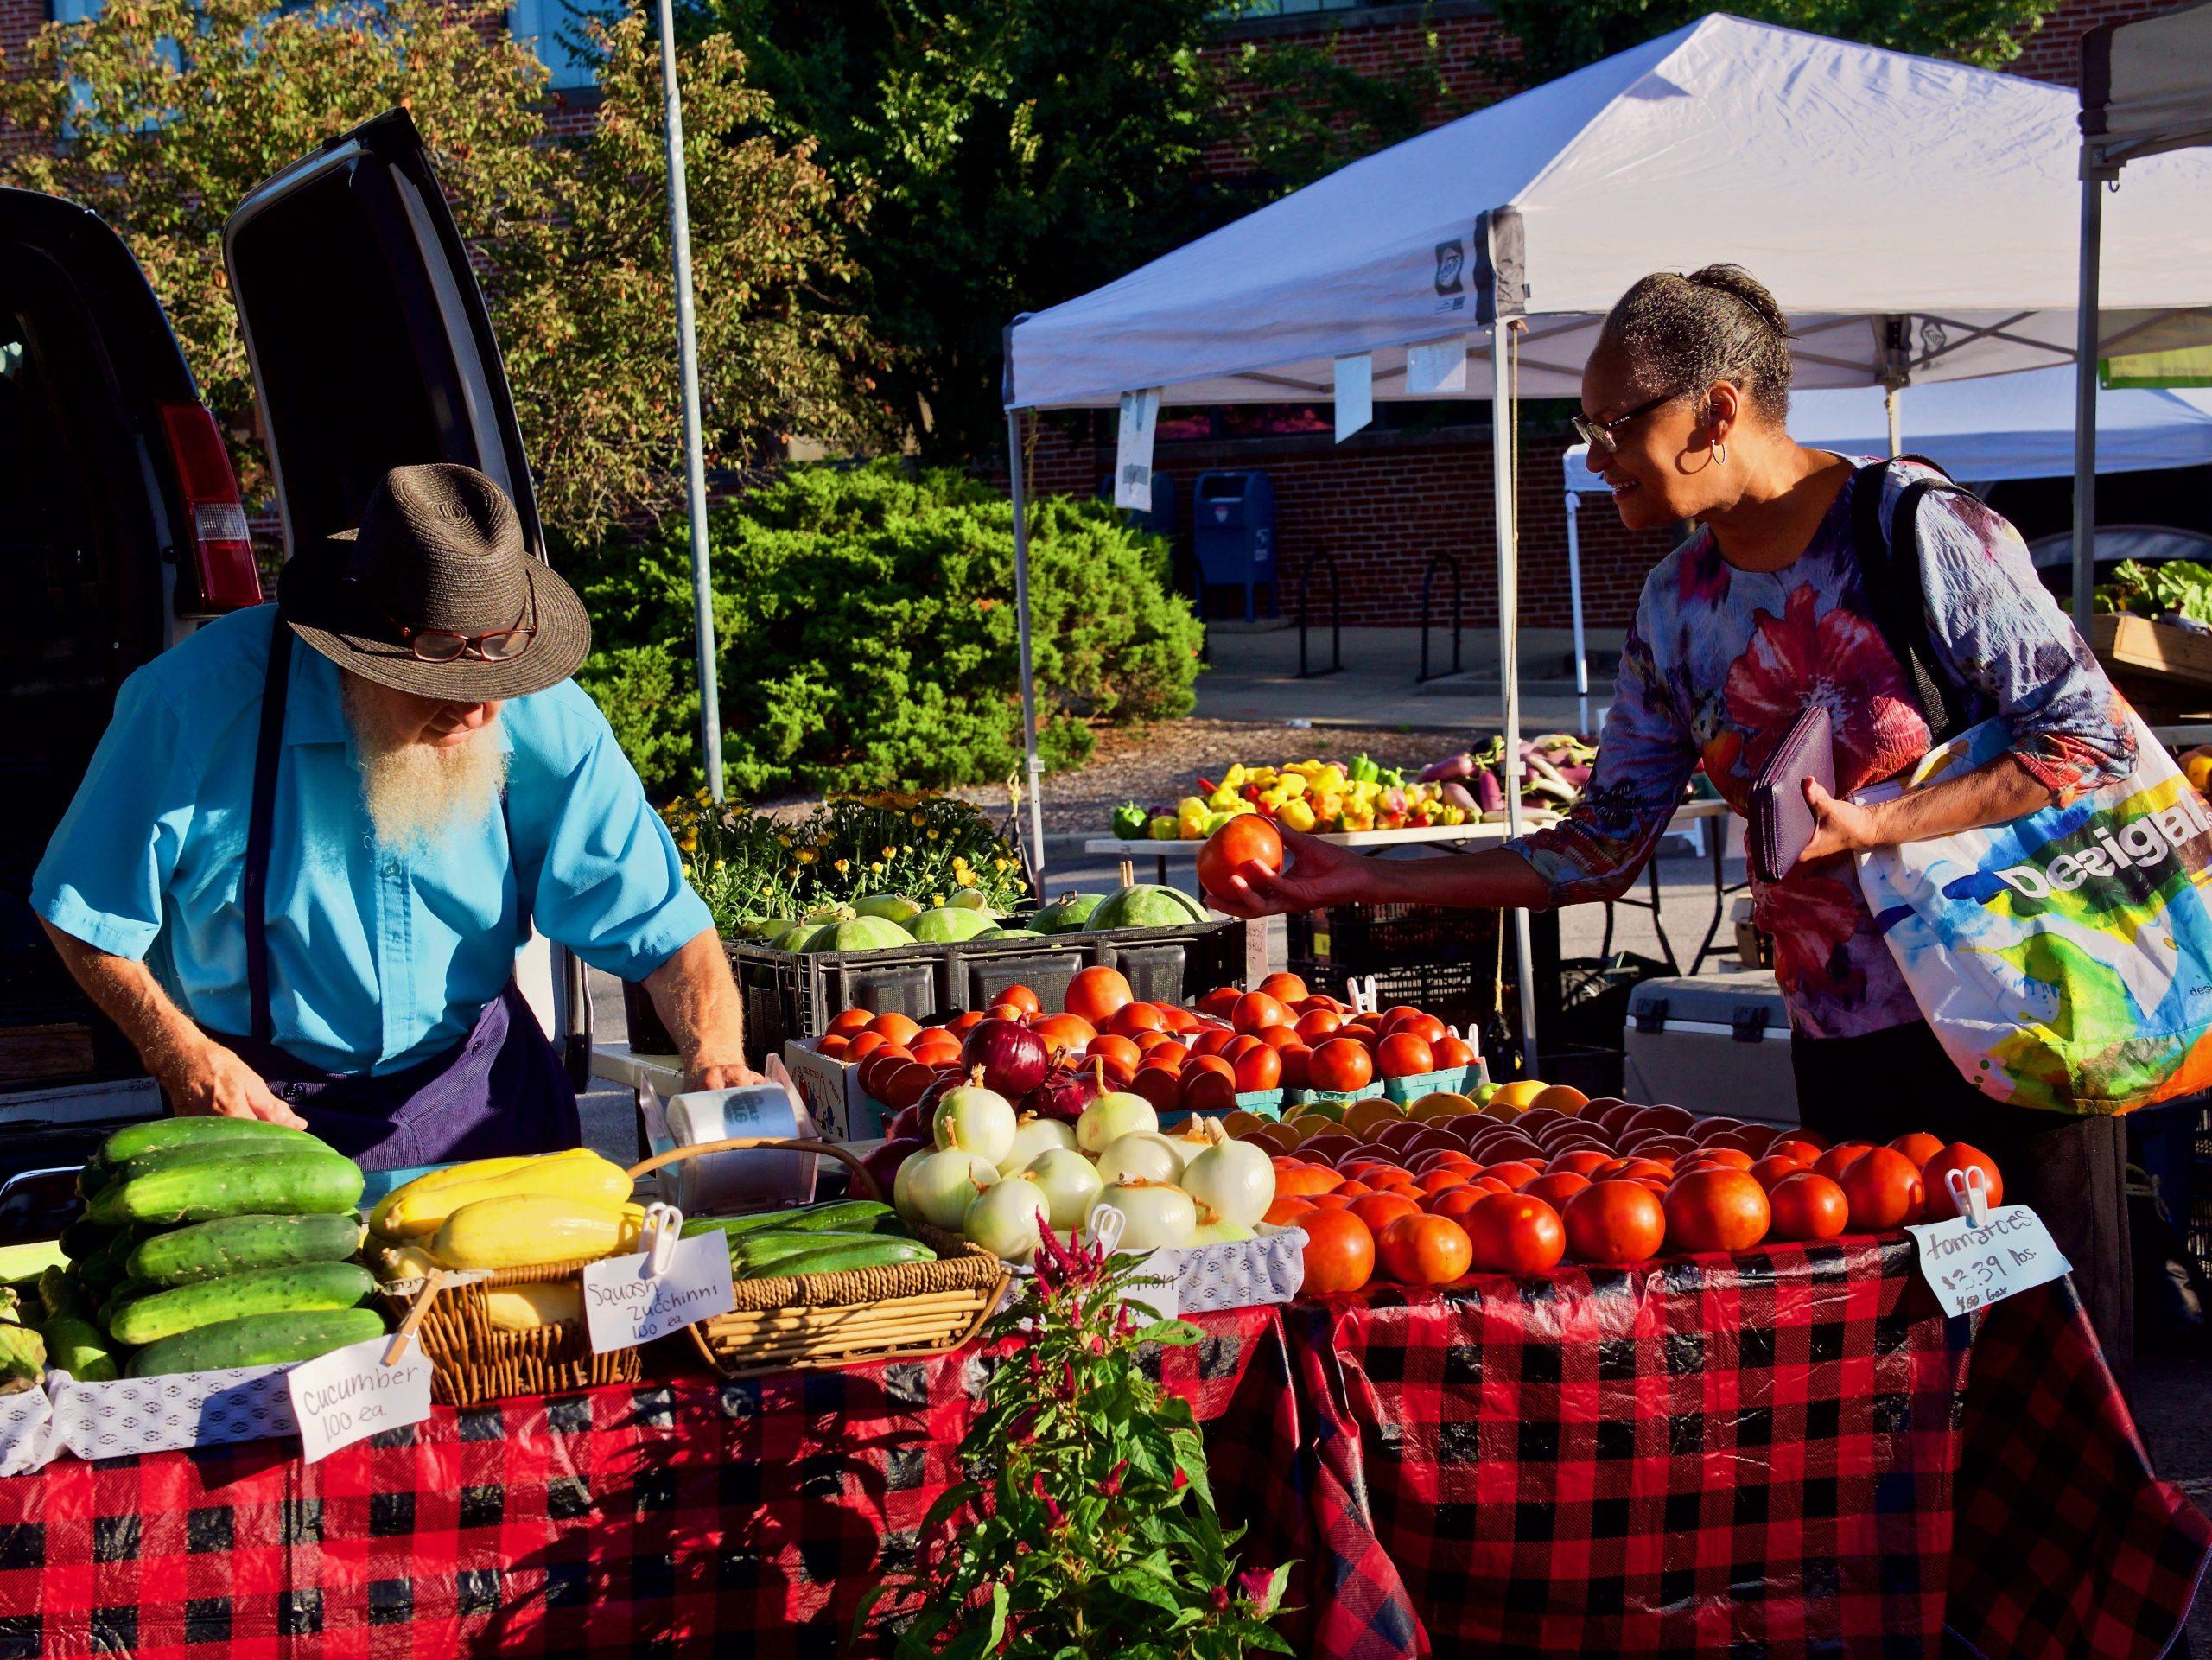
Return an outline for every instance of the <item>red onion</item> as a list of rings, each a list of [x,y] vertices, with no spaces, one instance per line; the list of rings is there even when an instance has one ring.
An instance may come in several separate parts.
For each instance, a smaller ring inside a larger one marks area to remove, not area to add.
[[[1041,1118],[1073,1124],[1087,1104],[1103,1091],[1096,1072],[1059,1068],[1052,1071],[1034,1088],[1015,1103],[1017,1112],[1033,1113]]]
[[[1031,1028],[1006,1019],[987,1018],[970,1029],[963,1048],[962,1067],[981,1069],[982,1084],[1012,1101],[1026,1095],[1044,1080],[1049,1068],[1049,1055],[1043,1040]]]
[[[912,1155],[932,1149],[932,1143],[916,1137],[892,1138],[861,1160],[861,1167],[875,1183],[878,1190],[887,1199],[892,1192],[899,1167]]]
[[[929,1120],[918,1104],[901,1109],[887,1122],[885,1132],[887,1141],[893,1142],[909,1139],[920,1141],[928,1139],[930,1128]]]

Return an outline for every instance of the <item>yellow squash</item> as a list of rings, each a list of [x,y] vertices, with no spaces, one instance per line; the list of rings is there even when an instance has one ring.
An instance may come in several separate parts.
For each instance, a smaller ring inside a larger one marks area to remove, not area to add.
[[[530,1283],[493,1289],[486,1293],[486,1318],[495,1329],[509,1331],[538,1330],[566,1321],[582,1320],[583,1311],[581,1285],[574,1282]]]
[[[432,1171],[389,1192],[371,1211],[368,1220],[369,1231],[391,1237],[386,1221],[391,1211],[404,1203],[416,1203],[427,1194],[485,1178],[533,1163],[540,1155],[521,1155],[465,1161]]]
[[[498,1269],[594,1259],[636,1248],[644,1216],[641,1206],[538,1194],[513,1194],[479,1199],[459,1206],[446,1218],[429,1250],[444,1267],[459,1269]]]
[[[632,1183],[624,1168],[587,1148],[539,1156],[476,1179],[414,1191],[420,1184],[410,1184],[393,1197],[400,1200],[384,1212],[382,1231],[396,1238],[416,1240],[437,1232],[454,1212],[467,1205],[491,1199],[514,1197],[557,1198],[581,1204],[618,1207],[629,1199]]]

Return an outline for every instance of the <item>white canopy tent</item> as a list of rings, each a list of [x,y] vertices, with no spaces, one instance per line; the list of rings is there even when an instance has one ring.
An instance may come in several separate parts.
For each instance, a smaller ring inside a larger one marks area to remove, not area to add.
[[[1768,283],[1793,319],[1801,385],[1890,385],[2001,373],[2065,362],[2074,347],[2075,264],[2047,232],[2073,184],[2075,99],[2064,89],[1716,15],[1364,159],[1113,283],[1008,328],[1004,395],[1015,475],[1018,592],[1027,588],[1020,411],[1114,406],[1125,392],[1157,389],[1173,404],[1333,398],[1340,372],[1378,398],[1491,396],[1501,645],[1509,757],[1518,735],[1513,404],[1517,395],[1572,396],[1603,313],[1643,272],[1736,259]],[[2173,157],[2146,166],[2115,217],[2100,342],[2138,350],[2211,338],[2212,158]],[[1519,919],[1524,1034],[1535,1027],[1524,917]],[[1487,353],[1490,386],[1480,387],[1461,353]],[[1029,782],[1034,804],[1039,771],[1032,736]],[[1508,785],[1508,808],[1518,830],[1518,791]]]
[[[2006,377],[1942,383],[1913,390],[1902,399],[1905,450],[1936,461],[1956,480],[1977,485],[2035,478],[2064,478],[2072,472],[2075,448],[2075,377],[2063,366]],[[2212,391],[2100,391],[2095,403],[2099,469],[2105,474],[2212,464]],[[1885,395],[1878,388],[1818,391],[1793,396],[1789,424],[1794,437],[1810,447],[1852,456],[1890,454]],[[1607,494],[1607,486],[1587,467],[1587,446],[1575,445],[1562,455],[1576,677],[1584,730],[1590,722],[1580,576],[1579,516],[1583,496]]]
[[[2088,633],[2094,557],[2095,486],[2101,434],[2095,401],[2098,357],[2109,354],[2109,334],[2094,348],[2087,320],[2101,313],[2113,262],[2106,226],[2106,187],[2119,188],[2122,168],[2137,164],[2118,200],[2130,194],[2152,169],[2139,165],[2148,158],[2212,144],[2212,0],[2126,24],[2099,26],[2082,40],[2080,205],[2076,417],[2074,608],[2077,627]],[[2158,344],[2130,342],[2133,351],[2158,350]],[[2208,216],[2200,206],[2195,227],[2201,230]]]

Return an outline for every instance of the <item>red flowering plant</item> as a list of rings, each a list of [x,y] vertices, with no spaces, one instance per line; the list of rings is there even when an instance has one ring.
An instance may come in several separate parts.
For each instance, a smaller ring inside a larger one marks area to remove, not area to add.
[[[1168,1395],[1139,1368],[1140,1345],[1190,1345],[1200,1334],[1188,1323],[1139,1317],[1124,1299],[1149,1283],[1141,1261],[1056,1237],[1045,1228],[1031,1276],[990,1324],[988,1337],[1019,1344],[990,1374],[979,1411],[960,1447],[960,1464],[979,1476],[954,1485],[931,1508],[919,1530],[925,1550],[914,1569],[874,1587],[860,1611],[856,1637],[889,1598],[896,1608],[899,1657],[1080,1656],[1228,1660],[1255,1651],[1294,1652],[1267,1622],[1280,1606],[1288,1568],[1240,1570],[1231,1551],[1243,1530],[1224,1529],[1214,1506],[1201,1440],[1188,1402]]]

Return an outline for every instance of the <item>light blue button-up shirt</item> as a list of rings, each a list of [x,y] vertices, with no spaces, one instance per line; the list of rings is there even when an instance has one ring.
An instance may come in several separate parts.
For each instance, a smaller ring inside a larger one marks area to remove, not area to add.
[[[639,981],[712,923],[705,906],[685,883],[673,843],[599,710],[572,681],[504,703],[487,736],[509,752],[506,813],[456,831],[432,854],[414,858],[374,844],[334,664],[285,632],[292,657],[266,894],[271,1011],[276,1044],[300,1059],[338,1073],[391,1072],[455,1046],[506,984],[531,924],[597,968]],[[276,610],[266,605],[207,626],[127,678],[91,766],[34,877],[32,904],[55,927],[114,956],[144,960],[188,1015],[220,1034],[251,1032],[241,894],[261,700]]]

